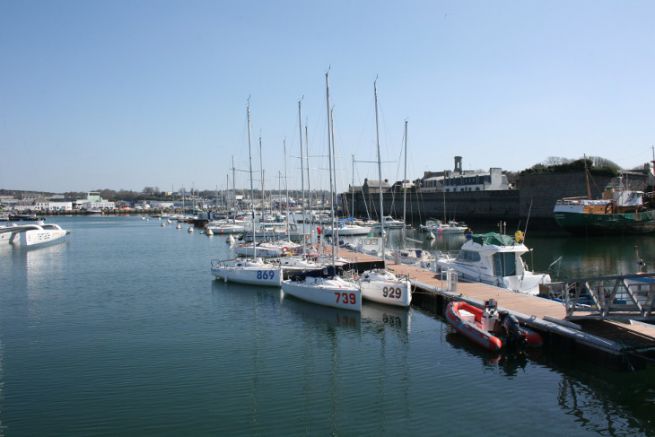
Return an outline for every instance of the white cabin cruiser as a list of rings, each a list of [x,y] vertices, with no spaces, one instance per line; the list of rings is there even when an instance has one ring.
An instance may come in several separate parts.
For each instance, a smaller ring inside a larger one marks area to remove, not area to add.
[[[512,291],[533,295],[539,295],[539,285],[552,282],[548,273],[535,273],[528,270],[521,256],[529,251],[520,238],[516,239],[506,235],[491,232],[484,234],[475,234],[465,242],[456,258],[444,256],[437,259],[437,270],[442,271],[450,269],[457,271],[460,279],[476,282],[481,282],[508,289]]]

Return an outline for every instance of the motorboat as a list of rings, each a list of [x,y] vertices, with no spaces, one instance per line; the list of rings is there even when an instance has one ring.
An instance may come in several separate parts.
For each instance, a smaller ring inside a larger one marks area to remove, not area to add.
[[[463,223],[452,220],[445,223],[440,220],[436,219],[430,219],[432,220],[427,220],[425,225],[420,225],[420,230],[427,233],[432,233],[435,235],[442,235],[465,234],[469,229],[467,225]]]
[[[63,229],[57,224],[45,224],[41,221],[36,224],[20,225],[16,225],[4,227],[0,227],[0,240],[5,241],[13,245],[31,247],[62,241],[70,232]]]
[[[443,255],[437,258],[437,271],[445,271],[452,268],[457,272],[460,279],[475,282],[482,282],[517,292],[538,296],[540,284],[546,284],[551,282],[550,274],[544,273],[537,273],[530,271],[521,256],[530,251],[523,242],[520,234],[513,238],[507,235],[492,232],[484,234],[473,234],[462,246],[457,256]]]
[[[250,243],[245,243],[240,245],[235,248],[235,253],[240,256],[245,256],[249,257],[258,256],[266,258],[275,257],[279,257],[293,254],[297,254],[302,247],[301,245],[290,241],[284,241],[280,240],[278,241],[263,242],[254,244]]]
[[[342,223],[336,229],[337,234],[341,237],[346,236],[368,235],[371,231],[371,227],[366,226],[362,226],[354,224],[350,224]],[[331,226],[327,226],[322,229],[323,234],[326,236],[330,236],[333,234],[333,230]]]
[[[233,234],[237,234],[245,232],[245,226],[243,223],[231,222],[221,221],[223,222],[211,222],[206,225],[207,229],[212,231],[216,235]]]
[[[280,286],[282,279],[282,269],[277,265],[264,261],[260,258],[254,259],[213,260],[212,259],[211,269],[212,274],[218,279],[222,279],[226,282],[234,282],[251,285]]]
[[[505,312],[497,312],[497,303],[493,298],[485,302],[485,308],[483,309],[462,301],[451,301],[448,305],[446,311],[446,318],[456,331],[480,346],[491,351],[498,351],[504,348],[525,346],[532,347],[540,347],[543,341],[540,335],[535,331],[519,324],[516,317]]]
[[[398,249],[393,251],[393,257],[396,262],[399,263],[417,266],[423,269],[428,269],[433,270],[436,265],[436,259],[434,255],[425,249],[413,248],[407,248],[405,249]]]

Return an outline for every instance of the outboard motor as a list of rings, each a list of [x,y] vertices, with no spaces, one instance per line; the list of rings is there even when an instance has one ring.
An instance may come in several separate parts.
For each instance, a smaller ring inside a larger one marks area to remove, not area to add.
[[[504,332],[506,339],[506,344],[511,347],[518,347],[523,346],[526,342],[526,338],[517,318],[511,314],[507,314],[503,319],[502,324],[502,328]]]

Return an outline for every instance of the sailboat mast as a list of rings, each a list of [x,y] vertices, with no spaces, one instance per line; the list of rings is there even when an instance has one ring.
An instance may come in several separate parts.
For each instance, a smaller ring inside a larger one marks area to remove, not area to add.
[[[332,150],[332,166],[334,174],[334,190],[331,194],[331,202],[333,206],[333,224],[337,225],[336,224],[336,201],[337,197],[336,192],[337,188],[336,169],[336,148],[334,130],[334,119],[333,114],[334,106],[330,112],[331,124]],[[333,252],[338,252],[339,231],[338,227],[335,229],[333,225],[332,240],[333,248]]]
[[[298,111],[299,133],[300,156],[301,172],[301,208],[303,219],[302,229],[303,239],[302,245],[303,253],[303,258],[306,254],[305,235],[306,214],[305,205],[304,173],[304,164],[303,143],[302,130],[301,111],[302,97],[298,102]]]
[[[350,192],[351,196],[351,214],[353,217],[355,216],[354,211],[354,193],[355,173],[355,156],[356,155],[352,154],[352,179]]]
[[[261,212],[261,216],[262,222],[264,219],[264,204],[265,200],[264,191],[264,174],[262,156],[262,140],[260,135],[259,138],[259,154],[260,166],[261,188],[261,195],[262,199]]]
[[[407,180],[407,154],[408,132],[408,123],[405,119],[404,128],[404,150],[404,171],[403,182],[401,186],[403,190],[403,238],[405,237],[406,227],[406,202],[407,186],[406,188]]]
[[[332,119],[330,111],[329,84],[329,72],[325,72],[326,96],[326,101],[327,129],[328,145],[329,167],[330,195],[331,212],[332,230],[332,264],[334,269],[336,262],[335,246],[334,244],[335,236],[335,220],[334,203],[332,195],[333,191],[332,164],[332,132],[331,127]]]
[[[306,123],[305,125],[305,138],[306,156],[307,184],[308,190],[307,194],[308,206],[311,214],[312,203],[311,202],[311,188],[310,179],[309,156],[309,152],[308,129]],[[304,216],[303,219],[304,221]]]
[[[232,186],[233,206],[234,208],[233,223],[236,223],[236,219],[237,205],[236,199],[235,178],[235,173],[236,171],[234,163],[234,156],[232,155]]]
[[[286,150],[286,138],[283,141],[284,165],[284,179],[285,183],[286,201],[286,223],[287,237],[289,241],[291,240],[290,236],[289,223],[289,194],[288,189],[287,172],[286,155],[287,157]],[[304,242],[303,240],[303,246]],[[304,245],[303,249],[304,250]],[[304,239],[304,235],[303,238]]]
[[[251,121],[249,100],[248,99],[247,112],[247,135],[248,139],[249,161],[250,188],[251,206],[251,218],[252,222],[253,242],[253,259],[256,259],[256,236],[255,215],[254,194],[252,164],[251,141]]]
[[[380,207],[379,205],[381,230],[380,247],[380,253],[382,257],[384,267],[386,268],[386,263],[384,251],[385,227],[385,223],[383,209],[382,177],[380,145],[379,138],[379,127],[378,104],[377,89],[376,85],[377,79],[374,82],[375,113],[376,127],[376,142],[377,148],[378,170],[379,182],[378,180],[379,198]]]

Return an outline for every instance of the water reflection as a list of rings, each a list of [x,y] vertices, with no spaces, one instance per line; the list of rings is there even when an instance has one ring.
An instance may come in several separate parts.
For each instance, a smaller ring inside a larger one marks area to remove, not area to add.
[[[361,316],[359,312],[339,309],[308,303],[285,294],[282,291],[282,297],[281,301],[284,308],[299,316],[303,320],[312,324],[333,328],[347,328],[359,331],[361,326]]]
[[[557,373],[560,379],[557,385],[556,403],[565,414],[574,417],[576,422],[587,431],[615,436],[644,434],[655,435],[655,420],[652,412],[655,405],[655,368],[635,373],[618,373],[594,364],[582,363],[569,357],[558,362],[552,360],[554,353],[545,353],[539,349],[528,349],[521,351],[496,353],[487,351],[470,343],[466,338],[453,332],[446,335],[446,340],[452,347],[480,360],[483,370],[497,370],[507,378],[514,378],[520,374],[530,374],[535,366],[543,366]]]
[[[411,317],[412,309],[389,306],[370,302],[364,302],[362,306],[361,316],[373,330],[381,334],[386,330],[390,330],[400,335],[402,340],[407,342],[407,337],[411,330]]]
[[[496,352],[488,351],[478,346],[473,344],[466,338],[454,332],[446,333],[446,341],[455,349],[464,351],[468,355],[480,359],[484,367],[488,369],[499,369],[506,377],[514,377],[520,372],[524,372],[528,363],[528,359],[537,355],[539,351],[535,349]]]

